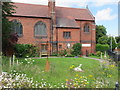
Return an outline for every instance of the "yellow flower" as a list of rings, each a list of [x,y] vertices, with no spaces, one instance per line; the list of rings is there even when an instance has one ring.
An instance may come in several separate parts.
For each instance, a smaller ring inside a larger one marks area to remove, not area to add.
[[[79,84],[75,83],[74,82],[74,86],[77,86]]]
[[[76,66],[72,65],[73,68]]]
[[[77,77],[80,75],[76,74],[76,78]]]
[[[112,77],[112,75],[108,75],[108,77]]]
[[[77,81],[80,82],[80,80]]]
[[[112,68],[116,66],[112,65],[110,65],[111,68],[112,66]]]
[[[68,81],[68,79],[65,80]]]
[[[94,77],[91,75],[89,75],[89,77]]]
[[[79,77],[82,78],[82,76]]]
[[[76,80],[80,80],[76,78],[75,80],[78,81]]]

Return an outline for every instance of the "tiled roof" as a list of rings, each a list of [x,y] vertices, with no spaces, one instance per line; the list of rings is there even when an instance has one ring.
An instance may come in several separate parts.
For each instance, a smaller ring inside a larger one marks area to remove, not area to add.
[[[57,27],[78,27],[77,22],[76,24],[75,19],[84,20],[94,20],[94,17],[88,9],[73,8],[63,7],[57,7],[56,5],[56,15]],[[47,18],[51,17],[47,14],[49,14],[48,11],[48,6],[46,5],[39,5],[31,4],[19,3],[15,3],[16,7],[17,5],[16,12],[16,13],[12,15],[21,16],[25,16],[40,17],[49,17]]]
[[[17,8],[15,8],[16,12],[16,13],[12,15],[23,16],[28,16],[41,17],[49,17],[48,14],[48,6],[42,5],[29,4],[21,3],[14,3]]]
[[[87,9],[73,8],[61,7],[57,7],[56,9],[56,13],[58,17],[73,17],[74,19],[87,20],[94,20],[94,18],[90,11]]]

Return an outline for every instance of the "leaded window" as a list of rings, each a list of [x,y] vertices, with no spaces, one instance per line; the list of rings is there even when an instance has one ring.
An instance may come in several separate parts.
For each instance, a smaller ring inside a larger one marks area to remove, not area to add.
[[[46,52],[48,49],[48,45],[46,44],[42,44],[41,47],[42,52]]]
[[[63,36],[66,40],[67,39],[71,38],[71,32],[63,32]]]
[[[23,32],[23,28],[21,22],[17,20],[12,20],[12,32],[14,32],[18,34],[18,36],[22,36]]]
[[[36,23],[34,27],[34,36],[37,37],[43,37],[41,38],[47,37],[46,24],[40,21]]]
[[[84,28],[84,32],[89,32],[90,27],[89,26],[88,24],[85,24]]]

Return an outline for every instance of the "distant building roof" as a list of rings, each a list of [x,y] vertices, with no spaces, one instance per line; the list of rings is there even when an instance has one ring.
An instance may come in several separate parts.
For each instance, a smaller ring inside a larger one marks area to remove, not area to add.
[[[73,8],[63,7],[57,7],[56,5],[56,19],[57,27],[78,27],[77,22],[76,24],[75,19],[82,20],[90,20],[94,21],[95,19],[94,17],[88,9]],[[14,3],[17,8],[16,9],[16,13],[15,13],[12,15],[19,16],[25,16],[40,17],[46,17],[50,18],[48,11],[48,6],[46,5],[38,5],[32,4],[18,3]]]

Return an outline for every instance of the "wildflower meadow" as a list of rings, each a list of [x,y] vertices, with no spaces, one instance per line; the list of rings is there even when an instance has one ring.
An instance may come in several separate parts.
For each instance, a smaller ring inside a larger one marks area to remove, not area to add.
[[[90,59],[82,58],[50,58],[48,59],[50,63],[50,70],[49,72],[45,72],[45,70],[46,58],[40,59],[35,59],[27,57],[26,58],[18,59],[16,58],[14,62],[15,62],[14,65],[10,66],[9,65],[9,60],[6,58],[2,58],[4,59],[3,64],[3,73],[0,79],[2,82],[2,88],[115,88],[115,82],[117,81],[118,77],[117,67],[113,64],[105,64],[108,62],[103,62],[101,63],[98,61]],[[81,69],[85,71],[83,72],[75,72],[74,69],[76,67],[80,65],[78,64],[82,64],[82,65]]]

